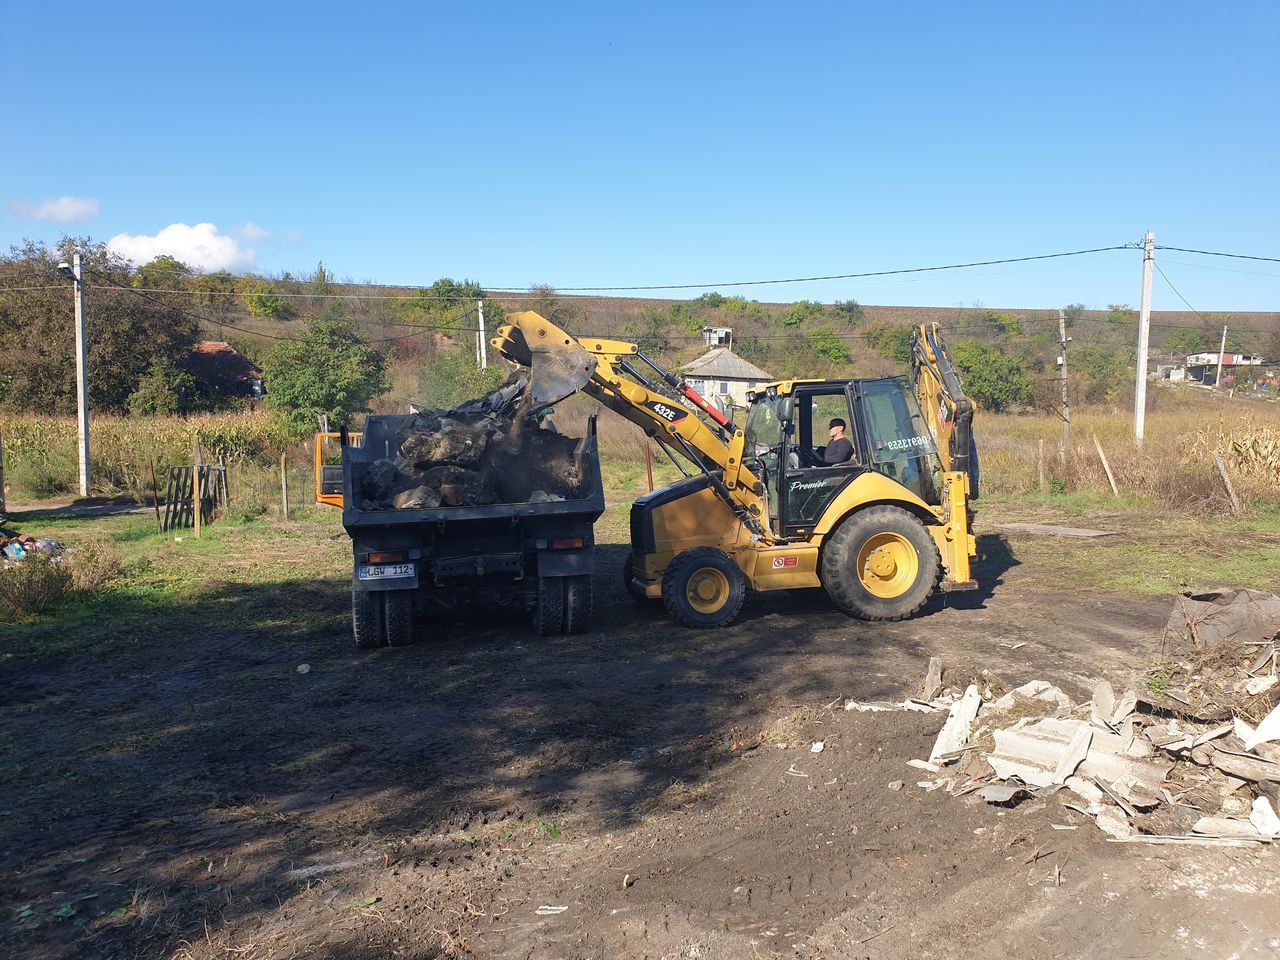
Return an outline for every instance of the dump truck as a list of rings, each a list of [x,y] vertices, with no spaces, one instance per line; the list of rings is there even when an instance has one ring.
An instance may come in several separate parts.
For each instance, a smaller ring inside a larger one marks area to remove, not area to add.
[[[592,613],[592,576],[595,564],[593,525],[604,509],[595,417],[589,419],[581,439],[565,438],[544,428],[524,408],[524,382],[515,382],[496,395],[452,411],[368,416],[358,446],[343,431],[341,464],[342,522],[353,543],[352,614],[354,641],[359,649],[407,645],[414,640],[415,621],[466,606],[530,611],[534,630],[542,636],[585,631]],[[542,460],[552,470],[527,470],[529,463]]]

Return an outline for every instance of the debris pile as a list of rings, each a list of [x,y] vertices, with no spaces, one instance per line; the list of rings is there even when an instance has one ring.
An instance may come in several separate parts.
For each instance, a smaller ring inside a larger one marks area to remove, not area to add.
[[[431,509],[441,506],[472,506],[499,503],[546,502],[577,498],[583,474],[578,441],[563,435],[528,411],[522,402],[528,379],[518,376],[502,388],[450,410],[429,409],[409,416],[396,433],[396,457],[376,460],[368,466],[362,482],[362,510]]]
[[[0,526],[0,557],[6,562],[22,560],[33,553],[40,552],[55,555],[61,553],[61,545],[53,540],[35,537]]]
[[[1181,598],[1163,642],[1164,657],[1148,677],[1145,691],[1128,690],[1118,697],[1108,681],[1098,682],[1088,703],[1076,704],[1058,687],[1034,680],[996,699],[970,683],[962,693],[954,688],[929,701],[909,700],[899,705],[846,702],[846,709],[902,709],[947,710],[947,717],[928,759],[908,761],[931,776],[917,785],[1009,807],[1036,797],[1091,820],[1117,842],[1251,846],[1280,840],[1280,680],[1277,676],[1277,644],[1280,640],[1280,598],[1256,590]],[[939,669],[931,661],[925,692],[940,690]]]

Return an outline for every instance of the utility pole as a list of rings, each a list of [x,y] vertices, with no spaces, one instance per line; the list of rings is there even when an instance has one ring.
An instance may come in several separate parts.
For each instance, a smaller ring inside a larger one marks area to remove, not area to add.
[[[1227,332],[1227,326],[1224,324],[1222,336],[1214,387],[1215,389],[1220,385],[1221,379]]]
[[[1066,454],[1069,447],[1070,437],[1070,410],[1068,394],[1067,363],[1067,346],[1069,339],[1066,334],[1066,323],[1065,310],[1059,309],[1059,326],[1060,354],[1059,358],[1061,393],[1061,414],[1063,421],[1063,432],[1060,450],[1060,458],[1065,462]]]
[[[482,300],[477,300],[479,327],[479,362],[482,370],[487,369],[487,346],[485,328],[484,305]]]
[[[1146,370],[1148,358],[1150,330],[1150,302],[1152,279],[1152,267],[1154,260],[1154,232],[1148,231],[1144,234],[1143,249],[1143,266],[1135,391],[1134,422],[1135,443],[1140,447],[1144,438],[1146,393],[1147,381]]]
[[[84,292],[84,279],[82,254],[75,253],[71,264],[61,263],[57,269],[60,274],[73,280],[74,284],[75,347],[78,423],[79,494],[83,497],[88,496],[90,467],[89,454],[88,398],[87,383],[87,345],[85,331]]]

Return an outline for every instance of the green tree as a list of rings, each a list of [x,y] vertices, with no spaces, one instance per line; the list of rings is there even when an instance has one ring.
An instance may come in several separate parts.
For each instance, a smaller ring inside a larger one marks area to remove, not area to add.
[[[822,304],[807,300],[800,300],[794,304],[783,313],[781,319],[782,326],[789,328],[796,328],[804,326],[825,316],[825,309]]]
[[[952,356],[961,373],[965,392],[984,409],[997,412],[1029,403],[1032,395],[1032,385],[1017,358],[996,349],[973,337],[966,337],[952,347]]]
[[[137,268],[131,284],[135,288],[158,289],[177,289],[184,287],[184,281],[194,273],[186,264],[171,256],[163,254]]]
[[[704,324],[691,304],[686,302],[672,303],[668,308],[668,314],[673,322],[690,334],[696,334],[700,332]]]
[[[367,410],[369,401],[387,390],[388,384],[384,357],[361,338],[348,319],[313,318],[308,321],[304,334],[297,340],[281,341],[264,355],[262,363],[269,404],[283,411],[290,423],[300,432],[315,428],[321,416],[327,416],[332,426],[347,421],[356,413]]]
[[[1063,311],[1068,329],[1073,329],[1079,325],[1080,321],[1084,319],[1084,315],[1086,311],[1085,305],[1081,303],[1071,303],[1066,306]]]
[[[701,306],[713,309],[721,307],[725,303],[725,298],[720,294],[716,292],[708,292],[698,297],[695,302]]]
[[[844,323],[854,326],[860,325],[865,319],[865,309],[855,300],[851,298],[843,301],[836,301],[832,304],[831,311],[835,318]]]
[[[851,361],[851,355],[847,341],[843,338],[830,326],[823,326],[810,331],[805,335],[814,352],[819,356],[834,363],[847,363]]]
[[[243,299],[250,314],[257,319],[271,319],[280,320],[287,319],[291,311],[285,299],[276,295],[272,284],[265,280],[260,279],[255,281],[243,295]]]
[[[90,280],[85,319],[88,343],[89,394],[91,406],[100,410],[121,410],[146,371],[158,360],[176,364],[184,358],[197,337],[197,321],[186,312],[156,296],[136,293],[128,286],[132,272],[128,264],[103,245],[88,238],[63,237],[52,250],[31,240],[11,249],[9,257],[0,257],[0,280],[10,273],[17,277],[40,271],[56,278],[56,265],[81,252]],[[54,279],[42,290],[0,289],[0,405],[12,410],[35,410],[55,415],[75,411],[74,329],[71,284]],[[12,282],[9,287],[31,285]]]
[[[883,355],[904,363],[910,359],[911,349],[912,328],[907,325],[879,323],[864,327],[862,334],[867,343]]]
[[[318,264],[308,280],[308,292],[316,296],[327,296],[333,294],[333,286],[335,279],[333,273],[327,269],[321,260]]]
[[[1114,326],[1119,327],[1126,327],[1131,326],[1137,322],[1139,316],[1138,311],[1126,304],[1109,304],[1106,320]]]
[[[1191,328],[1181,327],[1172,331],[1165,337],[1163,346],[1166,351],[1176,354],[1183,355],[1195,354],[1207,350],[1209,346],[1201,332]]]
[[[142,377],[127,402],[127,408],[132,416],[171,415],[188,413],[203,406],[201,393],[198,385],[190,373],[178,369],[167,362],[160,361],[153,364]]]

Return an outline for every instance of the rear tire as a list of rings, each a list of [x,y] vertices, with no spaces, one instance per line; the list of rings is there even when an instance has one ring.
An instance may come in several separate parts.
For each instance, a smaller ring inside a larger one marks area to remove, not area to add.
[[[536,634],[542,637],[555,636],[562,633],[564,625],[565,593],[564,577],[538,577],[536,604],[533,613],[533,623]]]
[[[403,590],[383,592],[385,608],[384,613],[384,628],[388,645],[395,647],[411,645],[414,640],[413,605],[413,591]]]
[[[936,544],[921,520],[906,510],[892,505],[878,505],[856,512],[845,519],[822,545],[821,580],[832,600],[845,614],[864,620],[882,622],[906,619],[920,610],[935,590],[941,578],[941,563]]]
[[[727,625],[738,615],[744,603],[747,589],[745,577],[731,556],[716,548],[706,546],[689,549],[679,554],[667,565],[662,582],[662,601],[667,612],[682,625],[695,628],[715,628]]]
[[[352,619],[355,644],[358,649],[365,650],[380,648],[385,644],[385,636],[383,630],[383,604],[378,594],[360,590],[352,589]]]
[[[565,578],[564,633],[569,634],[579,634],[587,631],[593,610],[593,598],[592,579],[590,575],[580,575]]]

